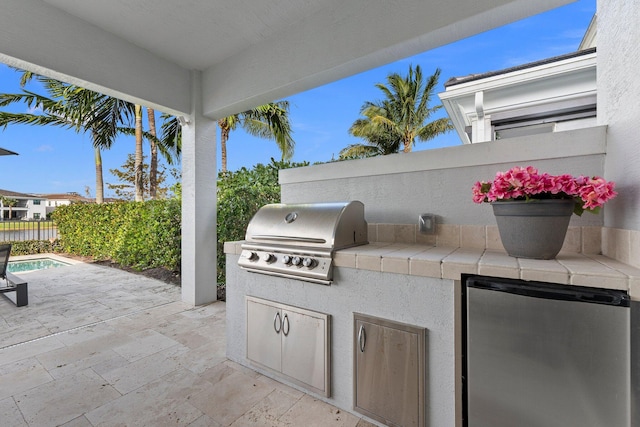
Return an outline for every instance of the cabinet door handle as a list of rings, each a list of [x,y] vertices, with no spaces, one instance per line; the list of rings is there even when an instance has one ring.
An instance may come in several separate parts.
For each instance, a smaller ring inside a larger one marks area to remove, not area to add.
[[[366,340],[366,336],[365,332],[364,325],[361,325],[359,331],[358,335],[358,339],[359,347],[361,352],[364,352]]]
[[[283,334],[286,336],[288,336],[290,327],[289,322],[288,316],[286,313],[284,316],[283,327],[282,325]]]
[[[276,312],[273,323],[274,329],[276,333],[280,333],[282,325],[280,314],[279,312]]]

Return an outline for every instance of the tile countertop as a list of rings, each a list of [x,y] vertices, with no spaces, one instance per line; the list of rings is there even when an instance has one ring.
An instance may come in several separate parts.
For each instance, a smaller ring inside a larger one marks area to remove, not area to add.
[[[555,260],[539,260],[510,257],[503,252],[481,249],[448,247],[398,243],[376,243],[340,250],[335,253],[335,266],[410,275],[460,280],[462,274],[472,274],[583,286],[625,290],[629,292],[631,299],[640,301],[640,270],[618,261],[601,255],[573,253],[560,253]],[[226,242],[225,253],[241,254],[241,242]]]

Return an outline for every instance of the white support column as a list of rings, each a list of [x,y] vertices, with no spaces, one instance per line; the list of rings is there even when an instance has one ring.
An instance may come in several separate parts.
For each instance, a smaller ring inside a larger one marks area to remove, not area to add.
[[[182,300],[188,304],[199,305],[217,300],[216,280],[216,122],[202,116],[202,95],[201,72],[193,71],[191,75],[191,114],[182,128],[182,280]]]

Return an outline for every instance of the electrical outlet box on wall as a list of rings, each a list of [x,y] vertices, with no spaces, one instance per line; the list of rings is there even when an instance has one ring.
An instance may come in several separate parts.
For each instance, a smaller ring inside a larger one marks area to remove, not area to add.
[[[436,216],[433,214],[421,214],[419,218],[419,232],[423,234],[435,234],[436,226]]]

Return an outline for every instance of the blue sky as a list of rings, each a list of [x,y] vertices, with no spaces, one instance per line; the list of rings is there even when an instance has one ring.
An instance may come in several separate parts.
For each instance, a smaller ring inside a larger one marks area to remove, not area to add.
[[[450,78],[491,71],[571,52],[576,50],[596,9],[596,0],[581,0],[571,4],[512,24],[317,88],[287,98],[291,105],[290,118],[296,143],[293,161],[324,162],[336,158],[343,147],[360,141],[348,134],[349,127],[359,116],[360,108],[364,102],[380,99],[380,91],[373,86],[377,83],[385,83],[388,73],[406,74],[409,65],[421,65],[424,75],[430,75],[437,67],[442,70],[438,93],[444,91],[443,83]],[[57,128],[14,125],[0,131],[0,146],[17,152],[20,156],[0,156],[0,188],[25,193],[54,193],[77,192],[83,195],[89,186],[91,197],[95,196],[95,176],[94,153],[88,136]],[[260,163],[268,163],[271,157],[279,159],[280,154],[274,142],[255,138],[238,130],[231,133],[228,145],[228,169],[234,170]],[[106,183],[118,183],[108,169],[119,168],[125,161],[128,153],[133,153],[135,144],[133,136],[120,136],[111,150],[103,152],[104,179]],[[0,93],[14,93],[19,91],[19,74],[0,63]],[[414,150],[424,150],[462,144],[456,133],[452,132],[425,143],[418,143]],[[15,111],[26,112],[26,107],[18,107]],[[436,96],[432,103],[441,103]],[[105,186],[106,196],[111,195]]]

